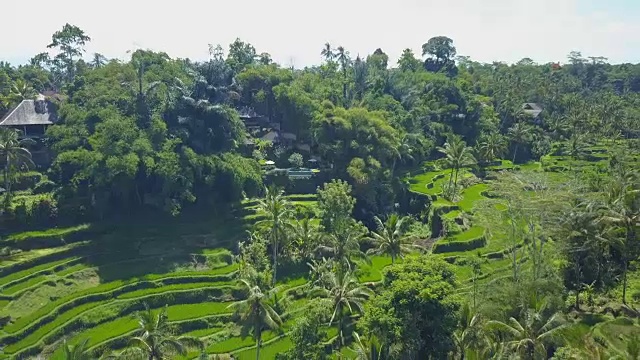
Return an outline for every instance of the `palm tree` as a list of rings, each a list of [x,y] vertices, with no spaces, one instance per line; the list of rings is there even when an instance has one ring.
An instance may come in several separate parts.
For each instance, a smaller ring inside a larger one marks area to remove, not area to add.
[[[33,87],[25,81],[21,79],[17,79],[12,85],[10,90],[9,99],[16,102],[19,102],[23,100],[30,99],[34,98],[37,94],[37,93]]]
[[[321,54],[327,62],[329,62],[333,61],[336,55],[335,54],[329,42],[328,42],[326,43],[325,44],[323,50],[322,48]]]
[[[94,358],[88,350],[88,343],[89,339],[87,337],[75,346],[68,345],[66,339],[63,343],[64,351],[64,360],[90,360]]]
[[[377,246],[366,253],[379,254],[389,254],[392,259],[392,265],[397,257],[402,258],[404,254],[410,253],[412,249],[417,249],[417,246],[411,243],[411,237],[405,235],[407,228],[409,218],[394,213],[390,215],[384,223],[379,217],[373,217],[376,223],[377,231],[372,233],[372,239]]]
[[[511,140],[515,145],[513,156],[513,164],[516,158],[519,145],[527,142],[529,138],[530,134],[532,130],[531,127],[524,123],[518,122],[508,129],[508,134]]]
[[[383,360],[386,358],[383,346],[378,338],[374,334],[370,334],[368,339],[360,336],[356,331],[352,335],[354,339],[352,349],[357,355],[357,360]]]
[[[276,281],[278,247],[286,238],[286,231],[292,228],[290,221],[293,216],[293,210],[288,201],[283,195],[283,191],[273,188],[267,188],[265,198],[259,201],[258,206],[258,213],[266,217],[264,220],[258,222],[256,225],[265,225],[269,230],[269,237],[271,241],[273,256],[273,285]]]
[[[143,357],[152,360],[161,360],[166,359],[175,354],[186,355],[188,347],[196,347],[201,349],[205,346],[199,339],[186,336],[178,337],[172,336],[168,319],[166,306],[160,312],[152,311],[146,303],[144,311],[136,313],[139,326],[138,335],[130,339],[130,347],[123,352],[120,357],[127,358],[136,358]]]
[[[349,56],[349,52],[345,50],[344,46],[339,46],[335,55],[337,59],[340,64],[343,74],[343,98],[344,104],[346,107],[347,99],[347,70],[351,62],[351,60]]]
[[[336,320],[338,322],[341,340],[341,344],[345,345],[343,333],[345,310],[350,314],[354,314],[354,309],[359,312],[362,312],[364,304],[369,297],[373,295],[373,291],[358,282],[358,281],[351,271],[346,271],[342,275],[331,272],[324,277],[324,282],[321,287],[316,287],[313,292],[319,297],[323,298],[330,302],[333,312],[329,324],[330,327]]]
[[[451,136],[451,139],[445,143],[443,147],[438,147],[438,151],[445,155],[445,161],[447,165],[451,170],[449,185],[450,190],[453,182],[453,189],[457,188],[457,181],[460,168],[472,165],[476,163],[476,161],[472,154],[472,148],[467,146],[467,144],[460,138],[456,136]]]
[[[494,132],[490,134],[483,134],[480,138],[477,145],[478,153],[483,161],[487,163],[499,158],[503,156],[506,150],[507,146],[504,136],[497,132]]]
[[[94,53],[93,58],[93,59],[91,62],[91,66],[96,69],[104,66],[108,60],[107,59],[105,56],[99,53]]]
[[[623,269],[623,293],[622,298],[623,304],[626,304],[627,276],[629,262],[639,250],[636,240],[636,234],[637,230],[640,225],[640,190],[632,188],[633,182],[629,184],[620,184],[617,190],[615,186],[612,190],[620,195],[604,207],[605,212],[600,221],[612,226],[619,228],[623,231],[624,237],[615,243],[615,247],[618,248],[622,261]]]
[[[360,239],[363,237],[359,234],[347,231],[339,234],[331,234],[328,238],[328,243],[323,245],[318,246],[316,250],[323,254],[330,255],[338,265],[338,269],[342,273],[352,268],[354,257],[368,261],[366,254],[360,250]]]
[[[507,335],[510,338],[504,344],[507,350],[519,354],[525,359],[537,360],[538,359],[546,359],[547,353],[546,346],[552,338],[556,336],[559,331],[565,327],[560,320],[558,312],[550,315],[546,308],[546,300],[540,304],[527,310],[524,315],[521,322],[512,317],[507,322],[495,321],[489,321],[487,325],[489,329],[495,330]]]
[[[33,165],[30,151],[25,146],[32,141],[27,139],[20,140],[18,134],[18,130],[7,128],[0,128],[0,158],[4,163],[4,185],[8,200],[10,198],[11,190],[11,184],[13,175],[13,171],[17,168],[21,168],[25,166]]]
[[[307,259],[311,257],[314,250],[323,242],[324,234],[307,216],[301,220],[297,221],[293,230],[293,240],[290,246],[294,247],[293,251],[298,253],[303,258]]]
[[[465,303],[462,308],[460,320],[459,321],[458,332],[454,334],[454,339],[457,349],[457,353],[460,359],[470,358],[474,358],[478,359],[483,358],[487,358],[482,356],[485,351],[490,348],[490,343],[489,339],[485,334],[483,330],[484,323],[480,314],[473,312],[473,308],[469,303]]]
[[[268,292],[263,291],[258,285],[252,284],[246,279],[240,279],[248,294],[247,298],[229,305],[240,317],[243,324],[243,332],[247,333],[251,332],[256,342],[256,359],[260,360],[260,350],[262,342],[262,332],[267,329],[276,329],[281,326],[282,321],[279,315],[269,302],[279,289],[275,288]]]

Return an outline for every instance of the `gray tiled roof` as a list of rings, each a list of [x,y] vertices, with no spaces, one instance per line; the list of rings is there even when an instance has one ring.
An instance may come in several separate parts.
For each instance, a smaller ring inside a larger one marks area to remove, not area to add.
[[[39,125],[46,125],[53,124],[54,117],[48,108],[48,103],[40,99],[42,108],[40,108],[38,112],[36,109],[36,101],[32,100],[23,100],[20,104],[7,114],[0,122],[0,126],[16,126]]]

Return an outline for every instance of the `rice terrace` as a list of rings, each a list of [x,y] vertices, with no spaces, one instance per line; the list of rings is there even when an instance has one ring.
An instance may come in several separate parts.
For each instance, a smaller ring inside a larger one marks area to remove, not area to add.
[[[567,63],[538,64],[527,58],[513,64],[477,62],[457,55],[452,39],[437,35],[422,45],[422,56],[407,48],[394,63],[382,49],[355,58],[344,47],[322,46],[320,64],[301,68],[283,66],[239,38],[226,49],[209,45],[209,59],[196,61],[140,48],[124,60],[83,53],[92,39],[79,27],[68,24],[52,35],[49,50],[18,66],[0,62],[0,153],[1,171],[0,244],[0,359],[461,359],[640,359],[640,139],[640,65],[618,65],[572,52]]]

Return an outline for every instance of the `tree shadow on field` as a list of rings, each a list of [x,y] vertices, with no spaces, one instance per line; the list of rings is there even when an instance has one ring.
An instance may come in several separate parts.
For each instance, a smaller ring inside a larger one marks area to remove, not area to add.
[[[211,253],[213,249],[227,249],[233,252],[237,249],[237,243],[246,236],[246,225],[240,220],[232,217],[216,218],[210,214],[195,211],[172,217],[166,214],[149,212],[132,218],[121,218],[98,225],[106,228],[103,234],[94,239],[87,248],[86,264],[95,267],[102,283],[117,280],[126,280],[152,274],[161,274],[192,266],[195,256]]]

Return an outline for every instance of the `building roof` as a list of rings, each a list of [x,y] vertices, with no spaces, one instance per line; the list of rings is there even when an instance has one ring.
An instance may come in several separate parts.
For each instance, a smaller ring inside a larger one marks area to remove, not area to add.
[[[295,134],[286,132],[282,132],[281,135],[284,139],[289,140],[293,140],[293,141],[297,140],[297,136]]]
[[[39,95],[37,100],[24,100],[4,117],[0,122],[0,126],[18,126],[41,125],[48,125],[53,124],[55,117],[44,98],[44,96]]]
[[[539,104],[535,103],[523,103],[522,108],[523,112],[534,117],[537,117],[543,110],[543,109]]]
[[[271,131],[260,138],[263,140],[267,140],[273,142],[278,140],[279,136],[277,132],[275,131]]]

